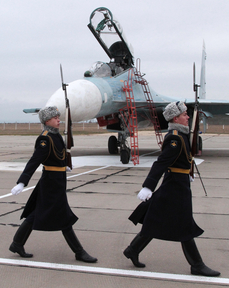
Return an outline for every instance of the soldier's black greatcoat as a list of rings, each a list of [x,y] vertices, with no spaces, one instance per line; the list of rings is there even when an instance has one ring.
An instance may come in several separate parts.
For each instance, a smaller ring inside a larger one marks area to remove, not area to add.
[[[155,163],[154,162],[148,175],[143,184],[143,187],[146,187],[154,191],[157,185],[159,180],[164,173],[163,181],[159,188],[155,191],[149,200],[140,204],[131,215],[129,218],[135,225],[138,223],[143,223],[141,231],[141,235],[151,236],[153,238],[175,241],[187,241],[202,234],[203,230],[199,227],[198,227],[193,218],[192,203],[192,198],[190,186],[190,181],[188,171],[191,166],[191,155],[188,135],[171,129],[167,135],[166,135],[163,143],[162,152]],[[180,168],[174,172],[174,168]]]
[[[26,218],[28,221],[33,222],[33,230],[53,231],[64,230],[69,228],[77,221],[77,217],[70,208],[67,200],[66,189],[66,171],[49,171],[43,170],[42,175],[39,181],[31,195],[20,218]],[[54,167],[53,170],[60,170],[66,166],[66,151],[62,136],[58,133],[52,133],[44,130],[43,132],[36,140],[34,153],[28,162],[23,172],[17,182],[18,183],[24,183],[26,187],[29,181],[36,170],[41,163],[46,166],[50,167]]]

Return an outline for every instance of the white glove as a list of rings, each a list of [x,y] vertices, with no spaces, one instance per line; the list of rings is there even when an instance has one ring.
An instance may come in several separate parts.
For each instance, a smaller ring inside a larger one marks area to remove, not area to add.
[[[140,191],[137,196],[141,201],[145,201],[151,198],[152,194],[153,194],[151,190],[149,188],[145,187],[143,187]]]
[[[14,195],[16,195],[20,193],[20,191],[21,193],[24,187],[24,183],[20,183],[18,184],[14,187],[12,188],[11,193]]]
[[[193,174],[193,178],[190,174],[189,177],[190,182],[194,182],[195,174]]]
[[[66,166],[66,172],[71,172],[72,170],[73,168],[74,170],[74,166],[72,164],[72,169],[68,166]]]

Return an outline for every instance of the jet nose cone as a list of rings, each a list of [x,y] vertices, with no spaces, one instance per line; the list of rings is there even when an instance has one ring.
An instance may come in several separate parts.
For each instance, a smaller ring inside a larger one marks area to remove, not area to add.
[[[102,97],[100,92],[96,85],[91,82],[87,80],[77,80],[70,83],[67,87],[67,96],[69,100],[69,105],[70,105],[72,121],[77,122],[92,119],[97,115],[101,108],[102,104]],[[61,114],[61,120],[64,120],[66,104],[65,103],[65,94],[61,87],[52,95],[46,104],[46,106],[57,106]]]

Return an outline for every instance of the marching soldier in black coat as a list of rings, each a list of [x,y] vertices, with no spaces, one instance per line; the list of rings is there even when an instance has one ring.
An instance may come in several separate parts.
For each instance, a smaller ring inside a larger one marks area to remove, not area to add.
[[[17,185],[11,190],[12,194],[16,195],[22,191],[25,185],[26,187],[29,181],[36,170],[41,163],[43,164],[43,171],[40,179],[30,197],[20,218],[26,218],[17,231],[9,248],[10,251],[17,253],[22,257],[33,257],[33,255],[25,252],[24,246],[32,230],[53,231],[57,231],[61,230],[68,244],[74,253],[76,260],[93,263],[97,261],[97,259],[89,255],[83,248],[73,230],[72,226],[79,218],[73,213],[68,204],[66,192],[66,148],[62,137],[59,133],[60,113],[54,105],[53,107],[46,107],[39,112],[39,117],[42,124],[44,124],[44,129],[40,136],[36,140],[34,152],[17,182]]]
[[[157,160],[152,166],[150,171],[142,186],[143,186],[137,197],[143,201],[134,211],[129,218],[134,224],[143,223],[141,231],[124,251],[124,255],[131,260],[136,267],[145,267],[145,265],[138,260],[139,254],[153,238],[181,242],[182,248],[185,256],[188,262],[191,266],[191,273],[195,275],[212,276],[219,276],[220,273],[211,269],[204,264],[196,246],[194,239],[204,232],[195,222],[193,218],[192,205],[192,198],[190,186],[190,172],[192,157],[190,150],[189,132],[187,108],[183,102],[174,102],[167,105],[163,114],[166,120],[169,121],[168,132],[164,139],[161,153]],[[163,182],[155,192],[154,191],[159,181],[164,173]]]

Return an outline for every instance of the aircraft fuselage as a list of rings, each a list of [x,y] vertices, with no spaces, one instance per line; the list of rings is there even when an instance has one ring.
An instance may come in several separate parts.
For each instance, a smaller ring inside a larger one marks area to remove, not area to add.
[[[72,119],[73,122],[77,122],[84,121],[116,113],[126,105],[126,95],[123,89],[125,81],[128,81],[128,77],[129,69],[114,77],[85,77],[82,79],[69,83],[67,87],[67,93],[71,109]],[[61,113],[61,120],[64,120],[65,114],[65,97],[62,88],[59,88],[50,98],[46,104],[46,106],[57,106]],[[140,107],[146,104],[146,99],[141,85],[132,80],[132,86],[136,107]],[[165,104],[171,102],[170,97],[165,98],[158,95],[151,89],[150,90],[156,107],[161,105],[164,101]]]

